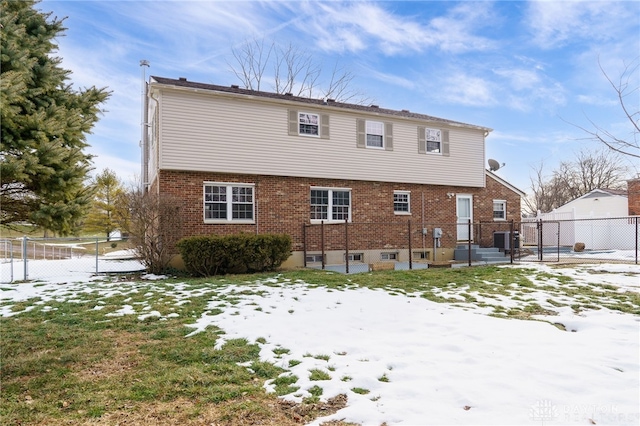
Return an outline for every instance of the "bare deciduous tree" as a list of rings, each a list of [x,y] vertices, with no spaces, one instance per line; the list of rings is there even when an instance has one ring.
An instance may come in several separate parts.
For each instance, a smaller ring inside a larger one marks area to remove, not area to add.
[[[315,96],[334,99],[339,102],[350,102],[360,104],[366,104],[368,99],[351,87],[354,77],[353,73],[335,63],[327,84],[321,86],[320,79],[323,74],[323,67],[314,58],[311,54],[291,44],[282,47],[274,42],[267,45],[264,40],[254,40],[245,42],[241,47],[231,49],[236,64],[229,64],[232,71],[240,81],[244,88],[255,90],[265,90],[265,82],[270,80],[273,92],[280,94],[290,93],[296,96],[311,98]]]
[[[180,210],[181,202],[176,198],[168,196],[161,196],[151,193],[144,193],[139,190],[132,190],[124,196],[124,202],[129,210],[128,232],[136,251],[142,262],[150,273],[158,274],[165,271],[174,252],[175,245],[179,239],[182,226]]]
[[[615,92],[619,103],[626,118],[631,123],[631,134],[624,136],[619,136],[615,134],[610,130],[604,129],[591,119],[587,118],[593,129],[588,129],[584,127],[570,123],[583,131],[589,135],[588,139],[597,141],[603,144],[611,150],[626,156],[640,158],[640,106],[638,99],[640,88],[638,85],[638,74],[640,71],[640,57],[636,57],[633,61],[625,65],[624,69],[619,78],[614,81],[603,68],[598,60],[598,64],[601,71]]]
[[[531,194],[525,201],[526,214],[535,215],[539,212],[549,212],[595,189],[625,189],[625,176],[629,173],[618,153],[604,149],[593,152],[582,150],[578,152],[573,160],[561,162],[549,177],[545,176],[543,163],[534,168],[534,174],[530,176],[531,184]]]

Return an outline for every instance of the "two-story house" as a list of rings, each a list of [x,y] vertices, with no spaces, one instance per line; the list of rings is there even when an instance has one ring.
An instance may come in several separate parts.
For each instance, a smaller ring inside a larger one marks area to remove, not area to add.
[[[353,222],[372,223],[415,221],[417,229],[421,223],[461,223],[442,235],[442,246],[453,248],[457,241],[469,241],[468,221],[503,221],[520,219],[522,192],[485,169],[485,139],[491,129],[403,110],[395,110],[337,102],[331,99],[315,99],[193,82],[187,80],[151,77],[147,91],[148,131],[144,142],[143,177],[150,191],[182,198],[183,236],[240,233],[287,233],[293,238],[294,252],[286,265],[291,266],[304,264],[303,232],[304,224]]]

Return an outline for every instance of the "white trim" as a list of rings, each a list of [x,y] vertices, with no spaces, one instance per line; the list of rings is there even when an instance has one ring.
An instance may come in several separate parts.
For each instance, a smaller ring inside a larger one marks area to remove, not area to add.
[[[401,190],[394,190],[393,194],[394,196],[393,204],[394,214],[397,215],[411,215],[411,191]],[[407,206],[408,210],[406,211],[396,211],[395,208],[395,196],[396,194],[401,195],[407,195]]]
[[[442,155],[443,147],[442,129],[425,127],[425,154],[433,154]],[[429,151],[429,142],[438,142],[439,146],[437,151]],[[429,135],[430,132],[437,132],[437,135],[434,135],[433,139],[430,140]]]
[[[385,127],[385,123],[380,121],[372,120],[365,120],[365,130],[364,134],[365,140],[365,148],[384,150],[386,149]],[[382,146],[375,146],[369,145],[368,140],[368,135],[380,136],[382,139]],[[369,132],[369,124],[374,125],[380,125],[380,133],[375,133]]]
[[[492,206],[492,217],[493,221],[506,221],[507,219],[507,201],[503,199],[493,199]],[[498,203],[502,204],[503,208],[502,213],[503,211],[504,217],[502,218],[496,218],[495,215],[496,210],[495,209],[495,204],[499,204]]]
[[[515,192],[521,197],[525,197],[527,194],[523,191],[512,185],[508,182],[490,171],[485,169],[485,175],[490,177],[494,179],[496,181],[514,192]]]
[[[318,224],[322,222],[327,223],[344,223],[344,219],[333,219],[333,191],[342,192],[349,192],[349,197],[348,216],[347,221],[350,222],[352,221],[352,204],[353,200],[351,188],[327,187],[321,187],[311,186],[309,190],[309,196],[311,195],[311,191],[315,190],[322,191],[329,191],[328,198],[327,215],[327,219],[310,219],[310,223],[314,224]],[[311,200],[309,197],[309,207],[311,207]]]
[[[298,134],[300,136],[313,137],[320,138],[321,134],[321,114],[297,110]],[[317,123],[316,125],[318,130],[317,134],[301,133],[300,130],[300,125],[302,124],[309,125],[313,126],[315,124],[308,124],[300,122],[300,116],[303,114],[310,116],[312,115],[317,117]]]
[[[256,224],[256,198],[255,183],[227,182],[219,182],[203,181],[202,187],[203,195],[202,201],[203,215],[203,222],[207,224]],[[216,219],[206,218],[206,207],[207,203],[212,203],[212,201],[207,202],[205,188],[208,186],[217,186],[226,188],[226,219]],[[232,191],[233,187],[244,188],[252,188],[252,219],[233,219],[232,206],[233,208],[233,196]]]
[[[470,220],[473,224],[473,194],[456,194],[456,216],[457,228],[456,237],[458,241],[462,241],[469,240],[469,238],[472,242],[474,238],[473,233],[473,225],[471,228],[471,236],[467,236],[467,238],[461,238],[461,236],[465,236],[468,232],[468,224],[467,220]],[[465,218],[465,222],[460,222],[459,201],[462,199],[469,199],[469,217]]]

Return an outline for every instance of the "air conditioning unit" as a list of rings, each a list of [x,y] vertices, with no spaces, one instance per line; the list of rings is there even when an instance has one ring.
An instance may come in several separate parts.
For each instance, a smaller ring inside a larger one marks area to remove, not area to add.
[[[511,250],[511,235],[510,231],[495,231],[493,234],[493,247],[496,247],[502,249],[506,252]],[[519,249],[520,244],[519,239],[519,232],[514,230],[513,241],[513,245],[515,249]]]

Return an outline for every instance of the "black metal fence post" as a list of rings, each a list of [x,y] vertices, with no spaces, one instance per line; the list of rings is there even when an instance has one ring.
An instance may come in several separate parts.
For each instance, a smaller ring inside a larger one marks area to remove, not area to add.
[[[543,243],[542,239],[543,233],[543,222],[540,218],[537,224],[538,238],[538,259],[539,261],[543,261],[543,251],[542,253],[543,247]]]
[[[306,269],[307,266],[307,231],[306,233],[307,227],[305,223],[302,224],[303,230],[303,264]]]
[[[23,236],[22,241],[22,247],[23,269],[23,280],[28,280],[28,250],[27,246],[28,242],[28,238],[27,236]],[[34,252],[35,254],[35,250],[34,248]]]
[[[325,268],[325,247],[324,228],[324,222],[322,219],[321,224],[321,250],[322,266],[323,271]]]
[[[556,243],[557,251],[557,260],[559,263],[560,257],[560,240],[561,222],[558,222],[557,231],[557,239]]]
[[[640,217],[636,217],[635,220],[635,264],[638,264],[638,252],[639,234],[639,230],[638,226]]]
[[[409,242],[408,240],[409,259],[409,269],[412,270],[412,232],[411,221],[409,218],[408,223],[408,236]]]
[[[472,240],[472,236],[471,232],[472,230],[472,226],[471,219],[468,219],[468,266],[472,266],[472,246],[471,248]]]
[[[510,239],[510,246],[509,244],[510,250],[510,263],[513,264],[514,260],[514,245],[515,241],[514,234],[514,222],[512,218],[510,221],[510,233],[509,231]]]
[[[348,219],[345,219],[345,253],[346,271],[347,275],[349,272],[349,250],[348,229]]]

